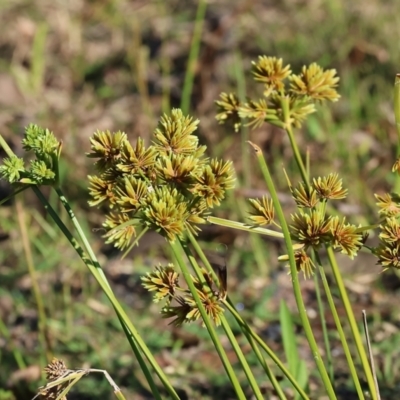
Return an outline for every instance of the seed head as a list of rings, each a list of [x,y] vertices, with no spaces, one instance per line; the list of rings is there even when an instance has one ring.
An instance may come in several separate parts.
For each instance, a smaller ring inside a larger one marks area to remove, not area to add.
[[[0,166],[0,176],[6,180],[10,183],[14,183],[19,181],[25,171],[24,163],[23,159],[14,155],[9,158],[5,158],[3,161],[3,165]]]
[[[378,262],[383,268],[383,272],[391,268],[400,269],[400,243],[396,242],[389,243],[381,242],[378,247],[373,251],[378,258]]]
[[[161,119],[157,129],[154,131],[154,145],[156,150],[161,154],[181,154],[190,155],[197,151],[198,147],[198,137],[191,134],[196,130],[200,120],[193,121],[192,117],[188,116],[185,117],[180,109],[173,109],[170,115],[165,114]]]
[[[150,291],[155,291],[153,299],[156,303],[166,298],[170,301],[175,295],[176,289],[178,286],[179,275],[174,268],[173,264],[169,263],[166,267],[158,266],[155,271],[149,273],[145,276],[141,278],[143,287]]]
[[[112,213],[112,212],[107,215],[103,226],[108,232],[104,236],[106,239],[106,243],[113,243],[116,248],[122,250],[128,247],[134,237],[136,237],[135,221],[130,219],[129,215],[126,213]]]
[[[291,233],[294,239],[303,244],[306,248],[310,247],[317,248],[323,243],[330,240],[330,218],[325,216],[320,211],[313,210],[309,213],[306,213],[300,210],[300,211],[292,216],[293,223],[290,227]]]
[[[239,116],[239,110],[240,104],[239,100],[236,95],[231,93],[230,94],[224,93],[220,93],[220,99],[215,102],[217,106],[217,113],[216,118],[219,124],[223,124],[227,122],[231,123],[234,127],[235,132],[238,132],[241,126],[241,119]]]
[[[337,173],[331,173],[325,177],[320,177],[316,179],[313,179],[313,185],[318,195],[321,200],[336,199],[341,199],[346,197],[347,193],[347,189],[342,189],[342,181],[339,177]]]
[[[264,94],[267,98],[273,91],[282,91],[284,88],[284,80],[291,74],[290,65],[282,66],[283,60],[275,57],[259,56],[258,61],[256,62],[252,62],[253,67],[252,72],[256,81],[263,82],[265,85],[265,90]]]
[[[336,70],[332,69],[324,71],[318,64],[312,63],[309,67],[304,66],[300,75],[296,75],[294,74],[289,77],[290,83],[290,91],[295,95],[307,96],[320,101],[326,100],[337,101],[340,97],[335,88],[338,86],[339,79],[336,75]]]
[[[383,195],[379,195],[375,194],[375,196],[378,201],[376,204],[378,206],[379,210],[379,214],[389,217],[394,216],[396,216],[400,214],[400,199],[398,195],[396,194],[392,194],[386,193]]]
[[[113,133],[109,131],[96,131],[90,139],[92,153],[87,153],[87,157],[92,158],[96,158],[100,159],[94,164],[100,172],[104,172],[106,170],[110,168],[115,168],[120,161],[121,157],[121,150],[123,145],[127,140],[126,134],[120,131]]]
[[[357,227],[354,225],[345,223],[345,217],[341,220],[337,217],[333,217],[331,221],[332,245],[334,249],[340,249],[342,254],[347,254],[352,260],[357,254],[359,249],[363,246],[364,238],[362,234],[357,232]]]
[[[154,147],[145,148],[143,139],[138,138],[134,149],[131,145],[128,140],[123,140],[120,147],[120,159],[117,165],[117,169],[122,172],[127,173],[130,175],[137,175],[141,176],[144,175],[148,175],[149,170],[150,170],[154,167],[156,160],[157,153]]]
[[[273,205],[273,201],[266,196],[263,196],[262,199],[248,199],[253,209],[251,213],[253,215],[249,217],[253,222],[254,224],[259,225],[267,225],[273,222],[274,218],[275,212]]]
[[[311,209],[315,207],[319,203],[319,199],[316,191],[312,185],[307,187],[304,183],[300,183],[296,188],[291,188],[292,197],[293,197],[296,203],[299,208],[307,208]]]

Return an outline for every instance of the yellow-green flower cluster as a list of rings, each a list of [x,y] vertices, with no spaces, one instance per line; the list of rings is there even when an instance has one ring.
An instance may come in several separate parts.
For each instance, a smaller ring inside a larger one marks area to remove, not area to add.
[[[314,178],[309,186],[301,183],[295,188],[291,187],[291,193],[299,209],[298,212],[292,215],[292,223],[290,228],[293,239],[304,246],[305,250],[312,248],[317,249],[323,244],[330,244],[333,248],[338,250],[352,258],[356,256],[365,239],[363,235],[355,225],[347,223],[345,218],[334,217],[327,214],[326,209],[326,203],[330,200],[336,200],[345,198],[347,194],[347,189],[342,189],[342,182],[337,173],[332,173],[327,176]]]
[[[57,140],[52,132],[47,129],[42,128],[34,124],[30,124],[25,130],[24,138],[22,141],[23,148],[27,151],[33,152],[35,158],[30,161],[30,166],[25,166],[24,160],[14,155],[9,158],[5,158],[0,168],[0,177],[7,180],[8,182],[20,185],[26,184],[31,185],[58,185],[58,163],[61,147],[61,143]]]
[[[332,173],[327,176],[314,178],[309,186],[301,182],[297,187],[293,187],[289,184],[292,196],[299,210],[291,216],[292,222],[289,227],[292,238],[295,243],[295,258],[297,270],[302,272],[306,278],[311,276],[315,265],[307,253],[309,249],[319,249],[321,245],[328,244],[352,258],[356,255],[366,238],[355,225],[347,223],[346,219],[328,215],[326,211],[326,204],[328,200],[335,200],[345,198],[348,190],[342,188],[342,182],[337,173]],[[273,224],[280,228],[274,220],[275,213],[273,207],[272,200],[265,196],[261,199],[249,199],[252,209],[250,219],[256,225],[264,225]],[[280,256],[279,261],[288,261],[288,255]]]
[[[176,326],[180,326],[184,323],[189,323],[198,320],[201,316],[200,311],[189,289],[183,288],[179,282],[179,276],[172,263],[164,267],[160,266],[156,267],[155,271],[147,273],[142,279],[142,285],[150,292],[154,292],[153,301],[157,303],[161,301],[166,301],[161,312],[163,318],[174,318],[171,323]],[[205,271],[203,273],[204,283],[200,282],[197,278],[191,277],[199,297],[209,318],[213,320],[217,326],[221,323],[220,315],[225,311],[220,304],[220,297],[218,291],[211,289],[213,285],[211,276]]]
[[[195,133],[199,121],[193,119],[189,116],[184,116],[181,110],[173,109],[170,115],[164,115],[154,133],[152,145],[146,147],[143,140],[139,138],[134,146],[130,144],[126,134],[121,132],[95,132],[91,139],[91,152],[88,157],[96,159],[95,166],[99,174],[89,177],[90,206],[106,207],[108,213],[104,225],[107,230],[107,241],[122,249],[126,248],[142,229],[153,229],[172,241],[178,236],[182,236],[187,228],[194,233],[199,229],[197,225],[203,223],[210,209],[218,205],[225,195],[226,190],[233,188],[235,180],[231,161],[211,160],[204,156],[206,147],[199,144],[199,140]]]
[[[379,212],[383,219],[382,223],[380,224],[379,245],[373,250],[378,259],[378,264],[382,266],[384,271],[391,268],[400,269],[400,196],[396,194],[391,194],[387,193],[383,195],[375,195]]]
[[[289,124],[299,128],[307,116],[315,111],[315,103],[327,100],[336,102],[340,97],[336,90],[339,81],[335,69],[325,70],[315,63],[303,67],[300,74],[297,75],[291,72],[290,65],[284,65],[282,60],[275,57],[260,56],[257,61],[252,62],[252,73],[255,81],[263,85],[263,98],[258,100],[250,99],[242,103],[238,99],[235,94],[222,93],[216,103],[218,107],[217,120],[222,124],[228,121],[232,122],[236,132],[240,128],[242,120],[248,120],[247,124],[256,127],[268,122],[283,128]],[[284,106],[288,108],[287,113],[283,111]]]

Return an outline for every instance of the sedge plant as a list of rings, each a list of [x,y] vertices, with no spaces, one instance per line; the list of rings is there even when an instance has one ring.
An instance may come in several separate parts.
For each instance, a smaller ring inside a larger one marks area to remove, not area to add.
[[[336,398],[332,390],[333,374],[328,378],[325,363],[321,360],[304,307],[297,275],[301,270],[306,278],[312,276],[317,269],[320,274],[322,285],[340,337],[358,397],[364,399],[364,391],[359,381],[364,377],[368,384],[369,396],[374,399],[379,398],[379,391],[373,375],[337,261],[334,253],[338,251],[353,259],[363,246],[378,257],[378,263],[386,269],[399,268],[398,257],[398,202],[399,196],[395,194],[376,195],[377,203],[382,220],[380,224],[363,227],[352,224],[342,217],[330,206],[330,202],[345,198],[348,190],[342,187],[342,181],[336,172],[325,176],[312,178],[309,170],[306,166],[297,144],[294,129],[300,128],[307,116],[317,111],[316,104],[326,101],[336,101],[340,98],[336,90],[339,80],[334,69],[324,70],[315,63],[303,67],[299,74],[292,73],[289,65],[284,65],[283,60],[275,57],[260,56],[252,65],[252,77],[263,86],[263,96],[259,99],[249,99],[241,102],[235,93],[222,93],[217,103],[218,111],[217,118],[220,123],[231,123],[236,131],[243,125],[257,127],[267,123],[277,126],[287,133],[302,181],[293,186],[287,176],[289,189],[298,209],[289,222],[285,220],[268,167],[259,146],[250,143],[254,149],[271,197],[265,196],[261,199],[249,199],[253,212],[251,218],[254,226],[271,225],[277,226],[282,230],[289,253],[281,256],[280,260],[289,261],[294,292],[302,324],[314,356],[319,371],[330,398]],[[364,374],[357,370],[343,330],[341,322],[326,277],[320,254],[322,248],[326,249],[329,263],[343,304],[356,349]],[[376,249],[366,245],[367,231],[380,225],[380,245]],[[395,87],[395,112],[397,128],[399,125],[399,96],[400,90],[397,76]],[[393,165],[393,171],[399,171],[399,160]],[[329,341],[326,341],[326,354],[330,354]],[[326,333],[325,319],[322,314],[321,319]],[[277,215],[278,223],[274,222]],[[215,224],[220,221],[212,220]]]
[[[393,194],[377,196],[381,222],[369,227],[355,226],[335,212],[332,203],[346,197],[348,192],[337,173],[313,178],[304,162],[294,132],[316,108],[318,102],[338,100],[336,70],[324,70],[314,62],[296,75],[280,59],[262,56],[253,65],[253,76],[263,87],[263,98],[241,102],[235,94],[223,94],[217,103],[219,110],[216,118],[222,123],[231,122],[236,130],[243,124],[258,126],[266,122],[279,127],[287,132],[302,181],[293,185],[287,176],[289,190],[298,210],[287,220],[278,198],[273,180],[261,149],[257,144],[249,142],[256,156],[270,196],[249,200],[249,217],[247,222],[225,220],[212,215],[213,209],[222,202],[227,190],[234,188],[235,176],[231,161],[211,159],[206,156],[206,147],[200,144],[195,132],[199,122],[177,108],[163,115],[149,146],[140,138],[132,145],[124,132],[96,131],[91,138],[91,151],[87,156],[95,161],[96,174],[89,176],[90,205],[105,211],[104,220],[105,240],[126,254],[150,229],[163,236],[173,255],[173,261],[165,265],[159,265],[142,277],[143,286],[154,295],[154,301],[160,304],[160,317],[169,319],[174,326],[200,321],[207,331],[238,399],[254,398],[263,399],[260,385],[226,316],[228,312],[249,344],[253,354],[280,399],[288,397],[277,378],[275,365],[291,384],[297,398],[310,399],[303,373],[294,375],[295,366],[286,366],[237,311],[229,297],[226,270],[221,268],[216,274],[196,238],[202,224],[211,223],[255,233],[282,238],[287,252],[279,260],[289,262],[291,280],[301,322],[325,390],[330,399],[336,399],[334,378],[321,354],[308,318],[302,295],[299,272],[309,279],[318,270],[329,307],[334,319],[358,397],[363,400],[365,396],[360,380],[365,377],[371,399],[379,399],[379,394],[335,255],[339,251],[354,259],[361,247],[370,249],[384,268],[400,268],[398,254],[400,246],[399,231],[400,197]],[[31,188],[92,273],[112,304],[134,353],[138,360],[155,398],[162,398],[154,378],[156,374],[171,399],[179,397],[114,294],[63,192],[59,181],[58,164],[61,153],[61,144],[49,130],[33,125],[28,125],[23,142],[24,149],[35,155],[28,166],[23,159],[15,156],[0,135],[0,143],[8,155],[0,169],[1,176],[15,185],[15,193]],[[325,274],[321,253],[322,248],[326,249],[328,261],[344,306],[362,370],[356,368],[355,355],[350,349]],[[76,234],[71,233],[50,205],[40,189],[42,185],[52,186],[76,228]],[[227,340],[246,379],[245,383],[240,380],[223,344],[223,336]],[[367,230],[380,226],[380,245],[376,248],[366,247]],[[282,307],[282,319],[289,328],[291,323],[286,309]],[[57,396],[63,396],[64,382],[50,384],[51,388],[60,386]],[[329,339],[325,339],[326,354],[329,354]],[[291,336],[287,336],[286,347],[291,348]],[[397,161],[393,170],[400,169]]]

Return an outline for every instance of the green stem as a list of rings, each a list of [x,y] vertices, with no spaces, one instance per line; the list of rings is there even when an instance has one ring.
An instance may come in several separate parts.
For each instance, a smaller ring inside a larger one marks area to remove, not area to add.
[[[189,110],[190,100],[193,84],[196,65],[200,47],[201,40],[201,36],[207,4],[207,0],[199,0],[196,17],[193,36],[191,44],[189,56],[186,71],[182,93],[181,104],[181,109],[184,114],[187,114]]]
[[[247,224],[235,221],[231,221],[226,219],[210,216],[206,218],[208,222],[217,225],[227,227],[238,230],[241,230],[252,233],[257,233],[273,237],[283,238],[283,233],[264,228],[251,226]]]
[[[294,155],[297,164],[303,180],[308,186],[309,182],[309,178],[301,156],[299,149],[295,140],[290,120],[289,99],[288,95],[287,97],[282,97],[281,103],[284,117],[285,121],[285,129],[288,135]]]
[[[331,349],[330,344],[325,316],[324,305],[322,301],[321,293],[319,285],[318,276],[317,274],[314,274],[314,282],[316,293],[317,302],[318,306],[321,323],[324,341],[329,374],[331,382],[335,383],[334,382],[334,371],[333,366]]]
[[[8,196],[4,198],[0,201],[0,206],[5,203],[12,198],[18,194],[28,189],[30,187],[28,186],[24,186],[13,190],[13,192]]]
[[[36,304],[38,313],[38,322],[39,338],[42,347],[46,355],[47,362],[50,362],[52,358],[51,343],[48,333],[47,326],[48,326],[43,299],[39,286],[29,241],[28,233],[26,227],[24,208],[21,200],[17,198],[16,205],[17,216],[21,234],[21,239],[27,265],[32,284],[32,289]]]
[[[15,343],[15,341],[6,325],[0,316],[0,334],[6,341],[8,349],[12,351],[16,364],[20,370],[24,370],[27,366],[20,351],[18,347]],[[2,356],[1,358],[0,356],[0,362],[1,360]]]
[[[243,181],[244,187],[249,187],[250,185],[252,173],[251,169],[250,156],[248,151],[247,142],[249,139],[249,127],[243,123],[240,130],[241,134],[241,154],[243,169]],[[243,58],[241,55],[240,51],[236,51],[235,54],[234,70],[236,79],[238,96],[241,103],[246,103],[246,83],[243,68],[242,62]]]
[[[271,195],[276,213],[283,232],[285,242],[288,253],[293,288],[297,306],[302,325],[304,330],[315,361],[319,372],[330,399],[336,399],[336,397],[332,384],[330,380],[313,334],[312,329],[307,314],[302,295],[298,278],[298,274],[295,261],[293,247],[289,230],[281,205],[278,198],[276,190],[261,150],[259,147],[249,142],[252,146],[256,153],[259,164],[268,189]]]
[[[273,361],[293,385],[303,399],[308,400],[308,396],[306,394],[283,364],[275,354],[265,343],[249,326],[242,318],[233,305],[228,296],[224,303],[227,308],[235,318],[241,329],[248,339],[250,338],[254,339]],[[187,235],[192,245],[208,272],[212,275],[215,282],[219,281],[212,267],[193,234],[187,231]],[[266,369],[267,374],[270,378],[272,383],[275,387],[275,383],[279,386],[274,376],[269,376]],[[261,365],[264,367],[265,360],[260,356],[259,360]],[[257,358],[260,353],[256,351]],[[279,393],[279,391],[276,387],[277,393]],[[253,343],[249,340],[250,344]]]
[[[327,281],[325,272],[321,263],[318,253],[314,253],[317,261],[319,271],[324,288],[327,298],[336,326],[346,358],[355,387],[358,395],[359,399],[364,400],[364,395],[360,384],[359,379],[350,350],[348,345],[348,341],[345,336],[339,316],[336,309],[329,285]]]
[[[368,358],[363,345],[361,337],[347,293],[346,289],[335,258],[332,246],[328,245],[326,246],[328,258],[335,278],[335,279],[343,304],[345,308],[348,320],[356,346],[365,374],[368,384],[371,396],[373,400],[377,400],[376,391],[374,380],[371,369],[369,363]]]
[[[89,242],[86,237],[77,219],[64,194],[63,193],[62,189],[58,187],[55,190],[60,200],[68,214],[68,215],[72,222],[83,244],[86,251],[93,263],[93,265],[96,269],[96,271],[103,280],[103,281],[108,287],[111,291],[111,288],[105,275],[103,270],[97,260],[97,258],[91,247]]]
[[[246,398],[235,373],[223,347],[220,341],[212,323],[206,311],[195,287],[191,276],[182,256],[183,248],[182,243],[177,240],[169,243],[175,258],[179,266],[185,280],[196,303],[204,323],[207,329],[211,339],[220,358],[230,380],[239,399],[245,400]]]
[[[231,313],[234,317],[243,331],[248,333],[267,354],[292,384],[297,391],[304,400],[309,400],[309,398],[302,388],[300,387],[298,383],[293,376],[281,361],[263,340],[260,336],[255,333],[242,318],[233,305],[229,299],[228,299],[223,302],[227,308]]]
[[[233,333],[224,315],[220,316],[222,326],[235,353],[236,354],[241,365],[257,399],[263,400],[263,396],[253,374]],[[202,283],[202,284],[206,284],[202,271],[196,260],[186,245],[182,245],[183,248],[198,278]],[[209,289],[212,290],[212,288]]]
[[[126,399],[121,391],[120,390],[118,391],[114,391],[114,393],[117,399],[122,400],[126,400]]]
[[[397,147],[397,157],[400,157],[400,74],[396,74],[394,88],[394,108],[395,122],[398,140]],[[396,192],[400,192],[400,177],[398,173],[397,172],[396,176],[394,188]]]
[[[398,147],[398,152],[397,156],[400,156],[400,74],[396,74],[394,89],[394,110],[396,129],[398,136],[398,144],[397,149]]]
[[[259,361],[274,389],[280,400],[287,400],[287,399],[277,379],[268,365],[266,361],[262,355],[258,345],[251,335],[239,325],[241,328],[254,353]]]
[[[161,396],[156,385],[155,384],[152,376],[137,346],[129,329],[125,323],[121,315],[117,313],[118,318],[123,329],[127,339],[138,362],[141,369],[150,387],[148,388],[152,391],[154,396],[156,400],[161,400]]]
[[[172,399],[179,400],[179,397],[173,388],[162,370],[133,325],[125,312],[115,297],[107,280],[95,256],[92,260],[85,251],[84,251],[54,210],[40,191],[36,186],[31,186],[35,193],[60,229],[69,241],[95,278],[113,306],[119,318],[123,320],[125,326],[124,331],[129,334],[128,339],[131,345],[138,346],[144,354],[160,379],[163,385],[169,393]],[[141,359],[140,364],[151,388],[152,392],[156,399],[161,400],[158,389],[143,359]],[[138,359],[143,358],[137,348],[134,351]],[[72,210],[67,213],[73,216]],[[89,245],[91,254],[94,254]],[[83,234],[81,227],[80,232]],[[84,241],[88,244],[87,240]]]
[[[3,148],[6,153],[8,158],[13,158],[11,157],[16,155],[14,153],[2,136],[1,134],[0,137],[0,144],[2,148]]]
[[[354,316],[342,278],[331,246],[326,244],[328,255],[335,277],[348,318],[356,345],[366,376],[372,398],[376,400],[376,392],[373,378],[364,347],[363,347],[360,334],[357,327]],[[307,187],[309,186],[309,180],[294,137],[291,126],[289,115],[289,98],[282,102],[283,111],[285,118],[286,131],[288,133],[298,167],[302,176],[302,178]],[[395,82],[399,85],[398,99],[400,104],[400,79]],[[399,109],[399,117],[400,115],[400,107]]]
[[[224,330],[227,336],[229,341],[231,344],[240,363],[251,386],[256,399],[263,400],[264,398],[257,383],[255,378],[239,345],[224,315],[221,315],[221,323]]]

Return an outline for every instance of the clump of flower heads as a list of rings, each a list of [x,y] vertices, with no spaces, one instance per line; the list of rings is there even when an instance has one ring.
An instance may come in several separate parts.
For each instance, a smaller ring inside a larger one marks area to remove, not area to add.
[[[292,187],[289,183],[292,196],[299,210],[291,216],[292,222],[289,227],[292,239],[295,243],[295,259],[298,271],[302,271],[306,278],[311,276],[315,267],[313,262],[308,253],[309,248],[317,250],[323,245],[330,244],[334,249],[354,258],[359,250],[363,245],[366,238],[357,226],[347,223],[345,218],[328,215],[326,211],[326,205],[329,200],[336,200],[346,198],[347,190],[342,187],[342,181],[336,173],[332,173],[327,176],[313,179],[310,185],[303,183],[298,184],[297,187]],[[264,197],[260,199],[249,199],[252,209],[250,219],[254,225],[260,226],[273,224],[279,227],[274,218],[275,213],[271,199]],[[279,256],[279,261],[288,261],[288,255]]]
[[[387,193],[383,195],[375,195],[377,202],[379,213],[382,218],[381,224],[379,226],[380,231],[379,236],[379,245],[372,250],[378,259],[377,263],[383,267],[383,272],[392,268],[396,269],[400,269],[400,196],[394,193]]]
[[[258,60],[252,63],[252,72],[255,80],[264,86],[263,98],[256,100],[249,99],[245,102],[241,103],[235,94],[222,93],[216,103],[218,107],[217,120],[221,123],[230,122],[237,132],[242,124],[242,120],[247,120],[249,126],[257,127],[267,122],[283,128],[289,123],[299,128],[308,115],[315,112],[315,103],[327,100],[336,102],[340,97],[336,90],[339,80],[335,69],[325,70],[315,63],[303,67],[300,74],[297,75],[291,72],[290,65],[283,65],[283,60],[275,57],[259,56]],[[283,107],[289,108],[286,116]]]
[[[164,267],[160,265],[152,272],[147,273],[147,275],[142,277],[142,285],[150,292],[154,292],[153,301],[157,303],[164,302],[161,312],[162,318],[174,318],[171,323],[176,326],[180,326],[184,323],[189,323],[198,320],[201,316],[200,311],[189,289],[183,288],[179,282],[179,274],[174,267],[172,263]],[[220,316],[225,311],[220,304],[222,296],[217,290],[212,289],[213,285],[212,278],[209,273],[203,270],[203,282],[196,278],[191,276],[198,295],[209,318],[218,326],[221,322]]]
[[[134,146],[131,145],[125,133],[119,132],[114,133],[97,131],[91,138],[91,151],[87,156],[96,159],[97,175],[89,176],[91,201],[89,205],[105,207],[107,211],[106,219],[103,225],[107,231],[107,243],[113,243],[118,249],[125,249],[143,229],[153,229],[171,241],[183,235],[187,228],[194,234],[199,230],[198,224],[205,223],[205,218],[213,207],[218,206],[225,195],[226,190],[233,188],[235,179],[231,162],[204,157],[206,147],[199,144],[198,138],[195,134],[199,121],[183,115],[182,110],[174,109],[170,115],[164,115],[154,133],[152,145],[146,147],[143,140],[139,138]]]
[[[52,132],[47,129],[42,128],[34,124],[30,124],[25,130],[25,134],[22,143],[24,150],[34,153],[34,158],[30,161],[30,165],[26,166],[24,160],[14,155],[10,157],[6,157],[3,161],[3,165],[0,166],[0,176],[10,183],[18,185],[47,185],[58,186],[58,162],[61,150],[61,144],[56,138]]]
[[[66,376],[67,376],[70,371],[67,368],[63,360],[60,360],[56,358],[52,358],[54,359],[43,369],[46,374],[46,380],[50,383]],[[39,398],[45,400],[54,400],[58,398],[66,387],[71,383],[68,380],[60,384],[48,387],[47,386],[39,388]],[[60,400],[66,400],[67,398],[63,395]]]

